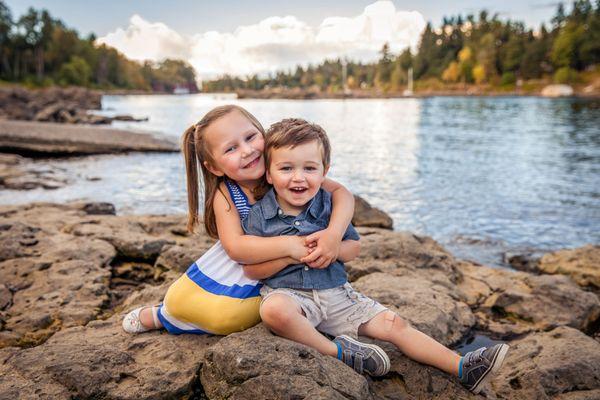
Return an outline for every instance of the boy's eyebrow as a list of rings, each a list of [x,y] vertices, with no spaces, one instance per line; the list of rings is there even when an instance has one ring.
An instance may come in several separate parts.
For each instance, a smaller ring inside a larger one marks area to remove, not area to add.
[[[273,163],[274,165],[279,166],[279,165],[292,164],[293,162],[294,161],[283,160],[285,161],[281,161]],[[311,164],[320,165],[321,163],[321,161],[306,160],[302,163]]]

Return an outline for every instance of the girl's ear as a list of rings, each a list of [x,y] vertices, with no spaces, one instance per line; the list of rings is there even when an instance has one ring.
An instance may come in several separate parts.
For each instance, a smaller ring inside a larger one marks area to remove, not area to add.
[[[210,172],[214,175],[219,177],[224,176],[224,173],[218,169],[213,166],[210,162],[206,161],[204,161],[203,164],[207,169]]]
[[[268,183],[272,185],[272,179],[270,175],[268,168],[266,171],[266,179]]]

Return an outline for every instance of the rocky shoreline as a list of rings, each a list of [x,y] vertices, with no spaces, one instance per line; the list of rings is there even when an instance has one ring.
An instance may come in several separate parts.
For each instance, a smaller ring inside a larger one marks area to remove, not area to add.
[[[32,90],[17,86],[0,87],[0,120],[5,119],[74,124],[109,124],[113,121],[145,121],[149,118],[137,119],[129,115],[119,115],[111,117],[89,113],[89,110],[101,110],[101,104],[102,92],[80,87],[72,87],[66,88],[54,87]]]
[[[169,284],[214,243],[202,231],[192,236],[185,231],[185,216],[117,216],[112,205],[104,203],[36,204],[0,207],[0,398],[41,399],[168,399],[172,398],[203,399],[313,398],[342,399],[463,399],[478,398],[463,390],[456,380],[434,369],[415,363],[387,344],[382,344],[392,359],[392,371],[383,378],[372,379],[359,376],[349,368],[302,345],[273,336],[260,324],[246,331],[224,337],[213,336],[169,335],[162,331],[130,336],[121,330],[120,322],[126,311],[137,305],[160,302]],[[363,226],[358,228],[362,238],[361,257],[347,266],[350,279],[357,289],[387,305],[423,331],[452,347],[474,331],[512,344],[504,368],[485,389],[484,394],[489,399],[600,399],[600,300],[594,287],[600,274],[597,262],[600,246],[555,252],[539,263],[559,268],[541,268],[535,273],[492,268],[456,259],[432,239],[410,233]],[[355,216],[359,225],[369,224],[370,218]],[[585,281],[578,276],[585,269]],[[563,265],[578,264],[571,270]]]
[[[600,99],[600,82],[595,82],[582,88],[580,84],[573,87],[566,85],[548,85],[538,84],[535,90],[518,88],[507,89],[499,87],[493,88],[484,86],[455,84],[440,88],[426,88],[416,89],[413,93],[407,94],[404,90],[398,91],[390,91],[353,89],[348,91],[325,92],[317,88],[272,88],[259,90],[241,89],[234,91],[238,99],[283,99],[302,100],[325,99],[382,99],[414,97],[419,98],[453,96],[484,97],[512,97],[516,96],[549,97],[574,97]]]

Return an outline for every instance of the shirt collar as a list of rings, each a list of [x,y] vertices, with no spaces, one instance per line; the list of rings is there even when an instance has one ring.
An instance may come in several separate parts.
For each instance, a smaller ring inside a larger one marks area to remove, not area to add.
[[[278,214],[279,206],[276,199],[275,193],[272,187],[264,196],[260,202],[263,214],[266,219],[270,219],[274,217]]]
[[[275,190],[272,187],[265,195],[261,201],[262,212],[265,219],[269,219],[273,218],[278,215],[278,212],[280,208],[276,198]],[[320,189],[310,202],[308,206],[299,216],[305,215],[308,210],[312,217],[317,218],[322,210],[323,196],[322,189]]]

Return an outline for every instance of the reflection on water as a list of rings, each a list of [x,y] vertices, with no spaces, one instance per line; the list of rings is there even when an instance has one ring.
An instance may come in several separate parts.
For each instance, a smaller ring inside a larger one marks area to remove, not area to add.
[[[106,96],[103,101],[106,114],[127,113],[138,117],[149,116],[149,122],[136,123],[122,122],[114,126],[154,132],[177,138],[183,130],[216,105],[234,102],[248,109],[266,126],[282,118],[296,116],[320,123],[329,133],[333,149],[331,176],[392,215],[396,230],[407,230],[432,236],[459,255],[490,264],[499,264],[503,251],[545,250],[600,242],[600,108],[597,100],[522,98],[484,98],[450,97],[422,99],[292,101],[288,100],[238,100],[200,95],[184,96]],[[102,156],[50,163],[67,169],[74,184],[54,191],[1,192],[0,202],[59,201],[82,198],[114,202],[123,213],[161,213],[184,212],[186,208],[183,163],[179,154],[135,154],[126,156]]]

